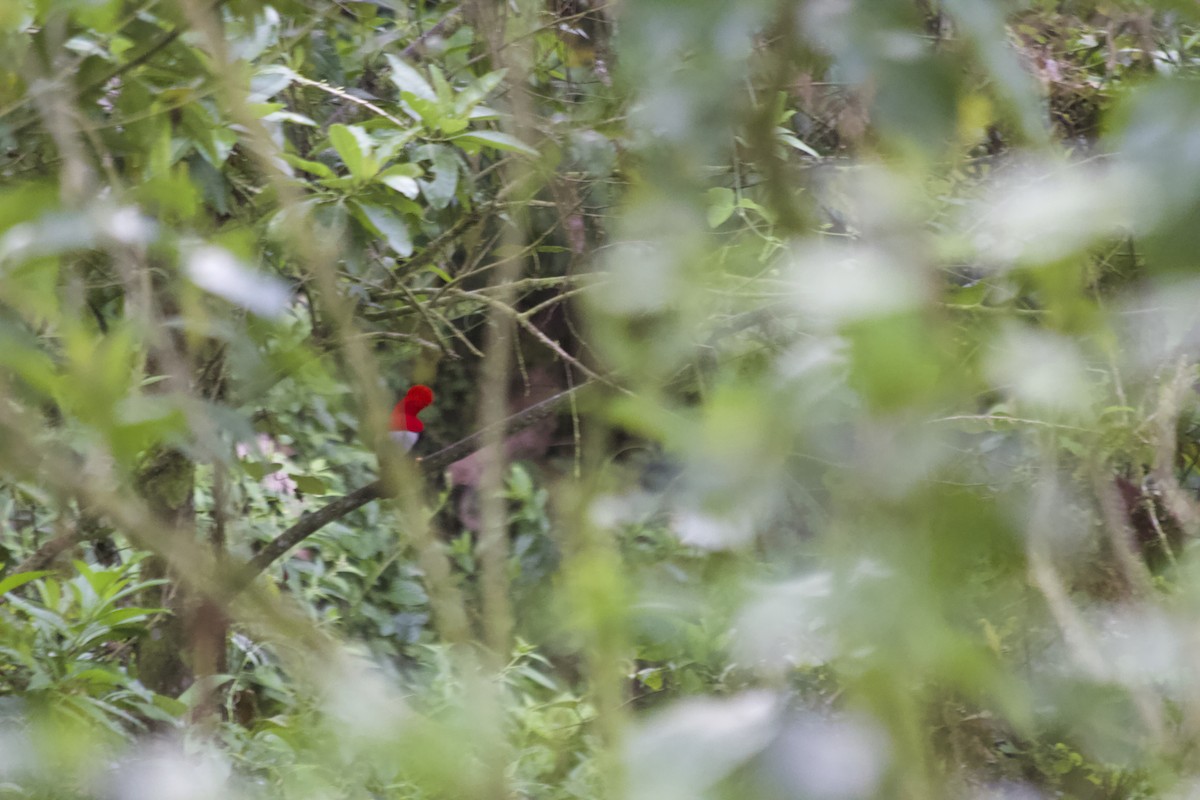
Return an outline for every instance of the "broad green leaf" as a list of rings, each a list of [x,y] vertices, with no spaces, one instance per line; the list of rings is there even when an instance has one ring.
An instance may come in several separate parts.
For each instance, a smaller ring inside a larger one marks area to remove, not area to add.
[[[285,89],[295,81],[297,74],[291,69],[283,65],[274,64],[266,66],[259,70],[251,79],[248,99],[253,103],[262,102],[276,95]]]
[[[57,291],[61,263],[58,257],[33,258],[12,265],[8,268],[0,285],[0,297],[15,308],[25,320],[39,326],[46,320],[57,319],[60,314],[59,301],[60,297]],[[3,245],[0,241],[0,258],[3,258]],[[14,354],[3,354],[8,359]]]
[[[311,475],[289,473],[289,477],[296,483],[297,490],[305,494],[314,495],[323,495],[328,493],[328,489],[326,484],[321,478]]]
[[[243,470],[253,479],[257,481],[261,480],[269,474],[272,474],[283,469],[283,464],[279,463],[268,463],[260,461],[244,460],[241,462]]]
[[[414,178],[402,175],[382,175],[377,179],[382,183],[396,191],[411,199],[415,198],[419,194],[420,188],[418,183]]]
[[[538,151],[511,135],[502,132],[494,131],[478,130],[452,137],[455,143],[469,142],[495,149],[516,152],[535,157],[539,155]]]
[[[395,164],[377,175],[377,180],[410,199],[415,199],[419,193],[420,188],[416,179],[422,176],[424,172],[418,164],[412,163]]]
[[[320,185],[332,189],[349,191],[361,186],[358,178],[347,176],[339,176],[330,178],[321,178],[319,181]]]
[[[710,227],[716,228],[729,219],[735,208],[735,196],[733,190],[725,187],[714,187],[707,192],[708,201],[707,220]]]
[[[372,133],[375,146],[374,157],[380,164],[384,164],[394,159],[400,151],[423,132],[420,126],[415,126],[402,130],[392,128]]]
[[[288,122],[309,127],[317,127],[317,123],[311,117],[284,109],[269,111],[260,117],[265,122]]]
[[[764,206],[749,198],[743,196],[736,202],[736,208],[752,210],[759,214],[765,220],[773,224],[776,219],[775,213],[769,208]]]
[[[19,573],[8,576],[0,580],[0,597],[15,589],[25,584],[51,573],[47,571],[34,571],[30,572]]]
[[[60,614],[48,608],[33,604],[16,597],[9,597],[9,603],[19,608],[26,614],[33,619],[38,627],[47,632],[52,631],[65,637],[70,637],[72,633],[71,623]]]
[[[434,265],[427,265],[426,270],[432,273],[447,283],[451,283],[452,279],[450,275],[441,268]]]
[[[817,158],[821,158],[820,154],[813,148],[785,129],[780,128],[777,135],[780,141],[795,149]]]
[[[335,178],[335,173],[327,165],[321,162],[304,159],[289,153],[281,155],[285,161],[292,166],[305,171],[319,178]]]
[[[452,136],[469,127],[469,121],[465,118],[449,116],[451,117],[442,117],[439,121],[438,126],[441,131],[448,136]]]
[[[476,106],[469,111],[468,118],[472,121],[488,121],[495,120],[500,118],[500,113],[493,109],[485,106]]]
[[[444,107],[435,100],[431,100],[415,97],[408,97],[408,106],[413,110],[424,125],[431,129],[440,128],[444,113]]]
[[[406,258],[412,254],[413,248],[410,231],[404,220],[389,210],[379,206],[356,202],[352,204],[362,213],[369,227],[382,237],[388,245],[398,256]]]
[[[433,176],[432,180],[422,181],[421,185],[423,194],[433,208],[440,209],[447,207],[454,197],[458,182],[458,171],[459,167],[458,158],[452,150],[443,146],[432,146]]]
[[[337,124],[330,127],[329,135],[330,141],[353,177],[360,180],[369,179],[379,170],[371,157],[372,143],[369,134],[360,127]]]
[[[455,97],[454,108],[457,115],[462,116],[467,114],[480,102],[498,86],[506,73],[506,70],[497,70],[481,77],[463,90]]]
[[[419,164],[411,162],[405,162],[392,165],[379,174],[382,176],[401,176],[413,178],[418,178],[424,176],[424,170]]]
[[[146,620],[155,613],[155,609],[136,607],[127,607],[115,609],[103,615],[99,622],[111,628],[128,625]]]
[[[448,106],[452,105],[454,98],[454,91],[445,78],[440,68],[435,64],[429,65],[429,72],[438,102],[444,106]]]
[[[125,678],[119,674],[108,669],[96,668],[90,668],[74,674],[75,679],[85,684],[113,686],[118,686],[124,684]]]
[[[436,93],[425,78],[413,67],[401,59],[388,53],[386,58],[391,68],[390,80],[394,83],[401,92],[406,92],[420,99],[435,102],[439,99]]]

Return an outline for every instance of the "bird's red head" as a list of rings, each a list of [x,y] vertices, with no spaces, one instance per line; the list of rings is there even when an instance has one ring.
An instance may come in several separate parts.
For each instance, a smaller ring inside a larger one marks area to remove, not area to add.
[[[423,431],[424,425],[417,415],[434,401],[434,394],[428,386],[422,385],[414,385],[406,394],[403,399],[396,404],[392,411],[391,418],[391,431],[407,431],[418,433]]]

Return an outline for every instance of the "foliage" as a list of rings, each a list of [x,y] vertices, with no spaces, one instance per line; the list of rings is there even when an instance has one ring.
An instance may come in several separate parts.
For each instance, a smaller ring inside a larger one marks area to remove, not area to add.
[[[154,723],[174,723],[183,706],[173,699],[161,697],[143,687],[128,671],[129,643],[134,636],[145,635],[156,610],[129,605],[129,600],[155,583],[137,579],[136,561],[109,569],[92,568],[82,562],[74,562],[78,574],[64,582],[40,572],[18,573],[0,582],[0,590],[8,599],[0,613],[0,651],[6,660],[0,683],[5,695],[18,697],[32,709],[46,708],[120,738],[131,731],[145,731]],[[36,591],[32,598],[26,599],[10,594],[26,583]]]
[[[1197,427],[1197,18],[1187,4],[920,2],[368,2],[309,0],[16,0],[0,6],[0,702],[0,796],[25,797],[1178,797],[1196,791],[1195,546],[1200,506]],[[390,402],[417,381],[436,390],[417,460],[400,459],[383,437]],[[380,477],[383,495],[343,510],[258,575],[244,567],[288,529]],[[485,446],[448,465],[434,454],[478,430]],[[550,418],[519,411],[540,401],[557,404]]]

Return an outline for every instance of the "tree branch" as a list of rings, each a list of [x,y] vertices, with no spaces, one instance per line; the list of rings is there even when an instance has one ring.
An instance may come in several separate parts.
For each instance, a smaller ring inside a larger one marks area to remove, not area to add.
[[[294,524],[279,535],[261,550],[247,563],[245,579],[247,583],[292,548],[325,526],[345,516],[369,502],[386,496],[382,481],[377,480],[332,501],[316,511],[305,514]],[[505,419],[502,424],[506,434],[511,435],[527,428],[555,413],[579,392],[596,382],[588,381],[533,405]],[[433,475],[480,448],[490,429],[484,428],[422,459],[418,459],[416,465],[424,475]]]
[[[76,531],[68,531],[55,536],[41,545],[37,550],[21,562],[13,569],[12,574],[17,574],[45,569],[59,555],[84,540]]]

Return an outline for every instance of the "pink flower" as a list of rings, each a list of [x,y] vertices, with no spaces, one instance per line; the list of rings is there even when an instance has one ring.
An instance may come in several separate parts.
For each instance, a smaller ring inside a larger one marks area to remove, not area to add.
[[[297,487],[296,482],[288,476],[285,471],[281,470],[276,472],[269,474],[263,478],[262,482],[264,486],[268,491],[272,491],[282,495],[295,495]]]

